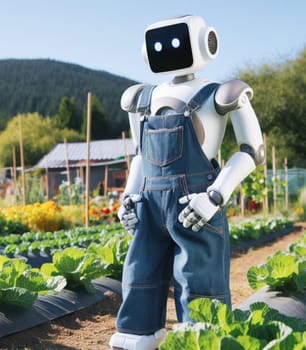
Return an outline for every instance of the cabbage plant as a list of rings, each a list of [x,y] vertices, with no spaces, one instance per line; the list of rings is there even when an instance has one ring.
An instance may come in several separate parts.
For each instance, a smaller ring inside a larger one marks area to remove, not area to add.
[[[67,287],[73,289],[81,286],[84,287],[87,292],[94,294],[95,290],[92,284],[92,280],[99,277],[104,276],[105,264],[97,255],[90,253],[83,249],[74,247],[70,247],[54,253],[52,263],[46,263],[41,266],[41,271],[47,276],[64,276],[67,281]]]
[[[280,291],[295,291],[303,293],[306,292],[306,234],[304,234],[302,238],[296,242],[290,245],[287,251],[281,251],[277,252],[267,259],[266,262],[257,266],[253,266],[248,270],[247,275],[249,284],[255,291],[267,285],[269,290]]]
[[[227,306],[219,301],[206,298],[201,298],[192,301],[189,305],[190,312],[190,316],[196,323],[185,322],[175,325],[172,331],[169,332],[166,338],[160,346],[159,350],[175,350],[179,349],[190,350],[305,350],[306,338],[306,322],[301,320],[282,315],[276,310],[270,308],[266,303],[260,302],[255,303],[250,306],[250,310],[244,311],[238,309],[231,311]]]
[[[120,279],[122,275],[124,261],[127,254],[128,249],[132,236],[128,235],[123,236],[121,235],[114,235],[104,244],[97,244],[93,243],[88,247],[87,252],[97,255],[104,263],[104,276],[108,276],[116,279]]]
[[[45,294],[58,292],[64,288],[66,284],[65,278],[61,276],[51,276],[47,277],[38,269],[31,268],[22,258],[15,258],[11,259],[5,256],[0,256],[0,303],[5,304],[18,306],[26,308],[30,308],[33,304],[39,295],[45,295]]]

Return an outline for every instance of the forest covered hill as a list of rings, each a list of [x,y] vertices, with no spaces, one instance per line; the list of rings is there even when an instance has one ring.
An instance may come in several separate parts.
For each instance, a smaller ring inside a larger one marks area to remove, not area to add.
[[[19,113],[37,112],[42,115],[53,117],[57,113],[61,100],[64,96],[69,97],[75,97],[78,109],[82,112],[82,114],[87,102],[87,94],[90,90],[97,97],[101,105],[104,109],[108,120],[111,121],[111,136],[115,137],[120,135],[121,131],[129,128],[127,114],[120,109],[120,99],[123,92],[126,88],[135,83],[134,81],[102,71],[89,69],[75,64],[46,59],[6,59],[0,61],[0,129],[5,128],[7,121],[12,117]]]

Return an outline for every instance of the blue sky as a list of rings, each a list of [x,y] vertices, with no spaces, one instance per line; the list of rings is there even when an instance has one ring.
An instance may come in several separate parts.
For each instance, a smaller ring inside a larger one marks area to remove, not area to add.
[[[169,79],[165,76],[156,76],[149,71],[141,56],[141,48],[145,28],[155,21],[184,14],[193,14],[203,17],[207,25],[216,27],[220,38],[220,50],[218,58],[207,65],[198,75],[212,80],[223,81],[234,77],[237,72],[249,65],[256,66],[266,63],[280,62],[285,59],[292,58],[306,46],[306,1],[302,0],[189,0],[183,1],[151,0],[120,1],[116,0],[0,0],[0,59],[13,58],[47,58],[74,63],[90,68],[101,70],[143,82],[156,83]]]

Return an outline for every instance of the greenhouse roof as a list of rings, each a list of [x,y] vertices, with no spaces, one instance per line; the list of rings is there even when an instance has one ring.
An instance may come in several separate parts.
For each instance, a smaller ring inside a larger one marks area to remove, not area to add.
[[[84,165],[87,159],[87,142],[74,142],[72,143],[59,143],[34,166],[34,168],[62,168],[66,167],[67,157],[70,166],[79,166]],[[90,163],[102,163],[112,160],[118,160],[127,156],[135,155],[136,151],[135,146],[132,139],[113,139],[109,140],[90,141]]]

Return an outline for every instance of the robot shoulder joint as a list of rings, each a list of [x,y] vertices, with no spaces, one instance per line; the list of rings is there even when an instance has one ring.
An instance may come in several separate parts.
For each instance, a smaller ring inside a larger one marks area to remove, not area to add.
[[[247,84],[239,80],[231,80],[219,86],[215,94],[215,107],[218,114],[224,115],[231,111],[239,108],[244,103],[246,98],[252,99],[253,95],[253,91],[251,87]]]
[[[128,112],[135,113],[139,96],[145,86],[145,84],[136,84],[126,89],[121,98],[121,107],[124,111]]]

